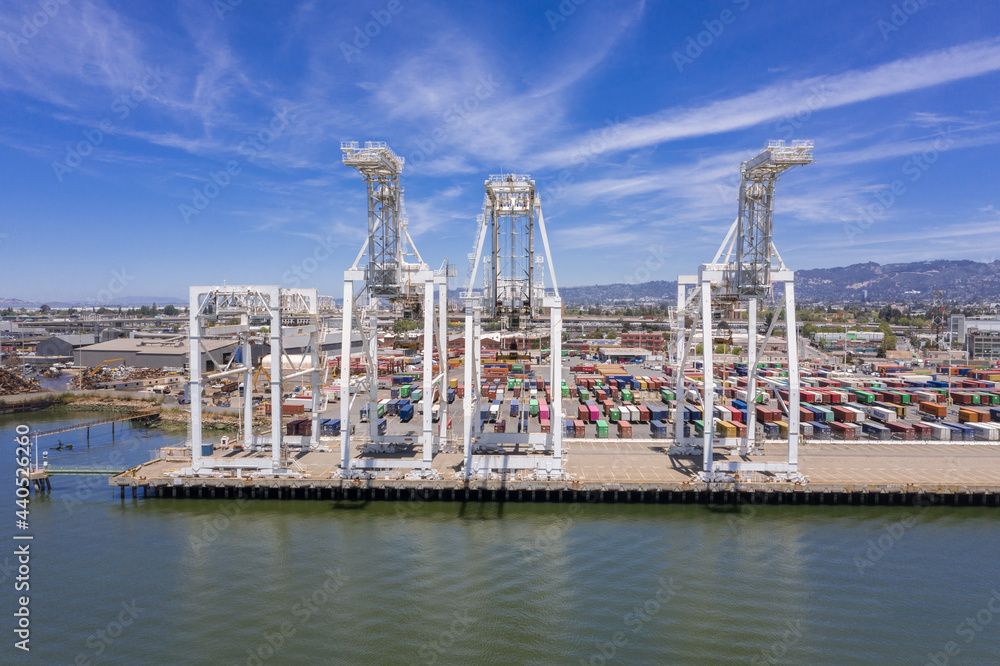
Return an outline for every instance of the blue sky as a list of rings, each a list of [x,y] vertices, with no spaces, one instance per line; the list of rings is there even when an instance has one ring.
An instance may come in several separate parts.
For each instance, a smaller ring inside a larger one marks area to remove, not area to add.
[[[778,186],[774,242],[793,269],[942,258],[990,261],[1000,257],[1000,158],[1000,4],[993,2],[765,2],[761,0],[495,3],[390,1],[270,3],[234,0],[165,3],[46,0],[0,3],[0,297],[98,302],[143,295],[185,297],[188,284],[242,283],[313,287],[339,296],[344,272],[360,248],[366,223],[364,184],[356,171],[341,164],[340,140],[384,140],[407,161],[403,181],[411,234],[425,259],[436,267],[448,256],[464,277],[487,175],[501,171],[531,174],[539,185],[559,283],[569,285],[675,278],[711,258],[735,215],[739,163],[757,154],[770,139],[811,139],[816,163],[787,172]]]

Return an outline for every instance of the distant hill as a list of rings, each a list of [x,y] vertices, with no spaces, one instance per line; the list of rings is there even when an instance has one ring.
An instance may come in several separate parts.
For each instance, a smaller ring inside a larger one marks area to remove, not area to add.
[[[1000,301],[1000,261],[985,263],[963,260],[955,261],[933,260],[922,262],[882,265],[872,262],[836,268],[804,270],[796,271],[796,294],[800,300],[819,301],[864,301],[866,297],[868,301],[930,301],[936,289],[943,290],[945,300],[952,303],[993,302]]]
[[[920,262],[881,265],[873,262],[835,268],[796,270],[796,295],[799,302],[863,302],[867,301],[930,302],[936,289],[943,289],[945,300],[952,303],[1000,302],[1000,261],[986,263],[964,260],[935,260]],[[594,304],[626,299],[666,301],[673,304],[676,298],[676,282],[653,281],[636,284],[613,284],[561,288],[560,292],[566,304]]]
[[[676,299],[676,282],[660,281],[651,281],[637,284],[617,283],[611,284],[560,288],[560,295],[567,304],[587,304],[606,303],[617,300],[648,300],[652,299],[673,303]]]
[[[1000,302],[1000,260],[987,263],[964,260],[933,260],[920,262],[881,265],[873,262],[833,268],[798,270],[796,274],[796,295],[799,302],[876,302],[880,301],[907,302],[930,302],[936,289],[943,289],[945,301],[952,303]],[[567,305],[607,304],[615,301],[674,302],[676,298],[676,282],[660,280],[634,284],[620,283],[560,288],[560,292]],[[168,304],[184,306],[187,300],[170,297],[120,297],[107,307],[151,305],[154,301],[160,307]],[[0,308],[37,307],[43,303],[0,297]],[[53,308],[90,307],[86,303],[48,301]],[[459,300],[462,289],[451,289],[450,297]]]
[[[121,296],[107,302],[96,303],[77,301],[29,301],[12,298],[0,298],[0,310],[10,307],[16,310],[22,307],[33,308],[46,304],[55,309],[103,307],[114,308],[121,307],[137,307],[156,303],[159,308],[165,305],[188,306],[188,300],[172,297]]]

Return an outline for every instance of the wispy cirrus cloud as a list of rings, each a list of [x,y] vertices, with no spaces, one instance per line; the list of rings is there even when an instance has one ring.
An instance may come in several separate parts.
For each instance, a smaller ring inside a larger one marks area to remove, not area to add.
[[[818,111],[918,90],[993,72],[1000,71],[1000,40],[994,39],[962,45],[888,63],[872,68],[769,85],[754,92],[696,107],[676,107],[621,123],[612,137],[600,144],[599,153],[626,151],[675,140],[716,134],[783,119],[806,108]],[[598,133],[588,133],[555,150],[540,155],[536,161],[540,166],[568,164],[584,146],[594,146]]]

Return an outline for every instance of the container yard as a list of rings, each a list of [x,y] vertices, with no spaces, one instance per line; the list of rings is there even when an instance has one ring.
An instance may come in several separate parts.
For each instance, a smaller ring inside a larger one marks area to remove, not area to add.
[[[801,446],[800,465],[808,477],[807,483],[769,482],[763,474],[743,473],[731,483],[699,483],[697,457],[667,454],[673,442],[675,398],[669,371],[653,376],[639,366],[608,366],[564,359],[567,382],[556,392],[534,373],[545,374],[547,366],[535,366],[518,378],[494,376],[479,387],[484,396],[494,396],[476,415],[474,430],[480,433],[545,433],[549,411],[558,408],[575,417],[565,419],[566,479],[543,481],[523,472],[465,480],[458,436],[464,426],[461,413],[453,413],[446,425],[451,441],[435,453],[432,464],[440,479],[418,479],[399,471],[367,474],[367,478],[339,479],[341,421],[335,408],[321,415],[320,451],[300,451],[294,455],[296,473],[280,479],[256,474],[250,465],[243,474],[188,479],[176,476],[184,459],[177,451],[111,480],[123,490],[173,497],[373,498],[410,499],[417,490],[440,499],[466,499],[575,501],[596,492],[609,501],[697,502],[729,496],[716,493],[765,493],[768,502],[811,503],[905,503],[913,493],[931,493],[947,503],[996,505],[1000,493],[1000,407],[971,410],[954,403],[955,394],[975,395],[983,405],[1000,404],[1000,386],[959,373],[914,375],[901,369],[880,379],[864,373],[844,374],[820,367],[802,368]],[[740,460],[736,451],[747,422],[747,403],[735,397],[746,385],[746,364],[718,364],[713,452],[718,461]],[[412,420],[424,410],[426,400],[390,397],[413,392],[411,375],[398,375],[378,394],[385,410],[376,423],[380,434],[411,440],[391,454],[402,461],[419,459],[420,425]],[[764,450],[760,460],[781,459],[788,421],[777,400],[787,389],[786,369],[772,365],[760,371],[769,379],[755,408]],[[696,437],[703,433],[707,419],[696,401],[682,400],[683,429]],[[236,444],[214,449],[232,463],[259,455]],[[288,436],[309,436],[310,420],[290,418],[285,428]],[[355,453],[363,460],[364,438],[354,437]],[[523,452],[516,446],[495,449],[513,456]],[[693,379],[702,369],[692,365],[684,371]],[[365,423],[358,405],[355,423]],[[466,388],[457,383],[453,400]],[[590,397],[606,394],[600,403]]]
[[[190,287],[190,358],[201,354],[207,337],[221,319],[240,321],[234,353],[224,368],[192,365],[188,395],[191,415],[190,441],[110,480],[113,486],[168,496],[375,497],[393,499],[420,488],[440,498],[519,499],[571,499],[595,490],[636,501],[685,501],[721,490],[765,493],[775,501],[839,501],[863,493],[865,503],[891,502],[908,493],[934,493],[954,503],[996,504],[1000,487],[1000,370],[946,364],[920,372],[885,361],[851,372],[834,366],[799,360],[796,336],[784,336],[782,360],[763,362],[757,355],[776,336],[775,325],[795,328],[794,274],[783,264],[771,240],[772,198],[760,196],[785,170],[812,163],[811,142],[771,142],[759,156],[741,166],[740,213],[712,261],[693,276],[680,276],[669,360],[649,364],[642,349],[603,346],[579,357],[563,349],[562,304],[535,180],[520,174],[489,175],[460,304],[449,303],[448,280],[458,274],[448,263],[435,270],[424,260],[407,232],[400,175],[405,161],[382,142],[343,142],[344,164],[359,173],[368,191],[368,237],[343,279],[345,307],[331,317],[330,299],[311,289],[223,285]],[[721,361],[713,358],[713,341],[715,312],[736,307],[744,313],[748,334],[745,360]],[[227,385],[240,420],[236,436],[208,437],[201,427],[209,388]],[[758,325],[757,313],[777,284],[784,292],[767,327]],[[266,334],[273,362],[254,359],[252,341]],[[388,330],[406,320],[420,335],[401,341]],[[293,320],[302,338],[294,348],[280,331]],[[341,355],[331,353],[330,339],[340,338]]]

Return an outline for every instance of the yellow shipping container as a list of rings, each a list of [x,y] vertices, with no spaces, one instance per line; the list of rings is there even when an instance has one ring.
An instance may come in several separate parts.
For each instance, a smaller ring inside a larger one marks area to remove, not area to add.
[[[738,429],[733,423],[726,421],[718,421],[716,424],[716,431],[718,435],[728,438],[738,436]]]

